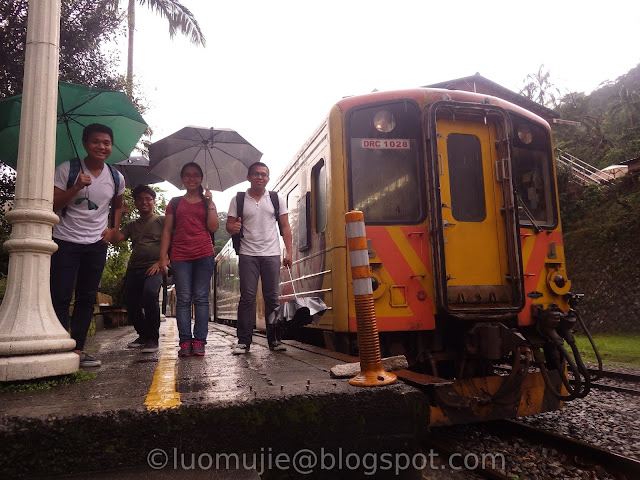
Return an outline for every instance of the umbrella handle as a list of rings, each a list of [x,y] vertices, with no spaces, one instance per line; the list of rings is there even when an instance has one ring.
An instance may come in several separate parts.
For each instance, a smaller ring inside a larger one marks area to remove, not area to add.
[[[291,282],[291,285],[293,290],[294,298],[298,299],[297,298],[297,297],[295,289],[294,284],[291,273],[290,268],[287,264],[287,267],[289,274]]]

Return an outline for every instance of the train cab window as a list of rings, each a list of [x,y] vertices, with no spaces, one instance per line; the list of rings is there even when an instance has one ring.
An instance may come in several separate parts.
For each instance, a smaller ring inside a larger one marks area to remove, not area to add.
[[[363,211],[366,222],[372,224],[417,223],[424,218],[426,205],[424,179],[421,155],[421,125],[420,110],[415,102],[404,100],[397,102],[381,104],[355,109],[349,113],[347,119],[350,207]]]
[[[324,160],[320,160],[314,167],[312,171],[312,184],[314,200],[315,222],[315,230],[317,234],[325,230],[327,221],[326,204],[327,187],[326,184],[326,168]]]
[[[455,220],[469,222],[482,222],[486,217],[486,208],[480,139],[474,135],[464,134],[449,134],[447,141],[449,180],[450,186],[452,215]]]
[[[551,153],[551,143],[547,131],[541,126],[520,117],[512,115],[514,133],[512,153],[512,163],[514,184],[520,208],[520,224],[525,225],[531,225],[531,216],[537,225],[553,228],[557,223],[556,213],[555,186],[553,175],[553,157]]]

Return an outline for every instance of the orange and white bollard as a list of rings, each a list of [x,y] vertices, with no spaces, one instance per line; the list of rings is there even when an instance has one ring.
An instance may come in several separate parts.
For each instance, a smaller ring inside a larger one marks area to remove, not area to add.
[[[350,384],[358,386],[380,386],[392,383],[397,380],[396,375],[383,371],[378,331],[376,321],[368,251],[365,231],[364,216],[361,211],[352,211],[345,214],[346,226],[346,232],[352,275],[359,348],[361,372],[355,377],[349,380]]]

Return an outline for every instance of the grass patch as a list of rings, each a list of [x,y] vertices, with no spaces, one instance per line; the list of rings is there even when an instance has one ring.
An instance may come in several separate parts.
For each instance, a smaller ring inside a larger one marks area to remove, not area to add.
[[[0,393],[25,392],[30,391],[47,390],[62,385],[67,385],[93,379],[97,377],[96,373],[85,371],[81,369],[71,374],[43,378],[30,380],[19,381],[0,383]]]
[[[594,341],[597,348],[605,365],[626,365],[640,367],[640,335],[593,334]],[[582,357],[586,361],[596,362],[597,360],[587,337],[582,335],[576,335],[576,343]]]

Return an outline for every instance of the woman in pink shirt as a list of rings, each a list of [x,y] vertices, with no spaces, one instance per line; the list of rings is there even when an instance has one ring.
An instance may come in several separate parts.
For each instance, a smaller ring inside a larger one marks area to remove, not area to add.
[[[216,207],[211,199],[211,192],[202,188],[203,173],[201,168],[195,161],[184,165],[181,171],[181,177],[187,192],[184,196],[172,200],[166,210],[164,227],[161,242],[159,266],[164,273],[170,265],[175,283],[177,303],[176,314],[180,345],[179,356],[204,355],[208,329],[209,309],[209,289],[214,266],[214,251],[211,235],[220,227]],[[195,313],[193,333],[191,327],[191,306],[193,302]]]

